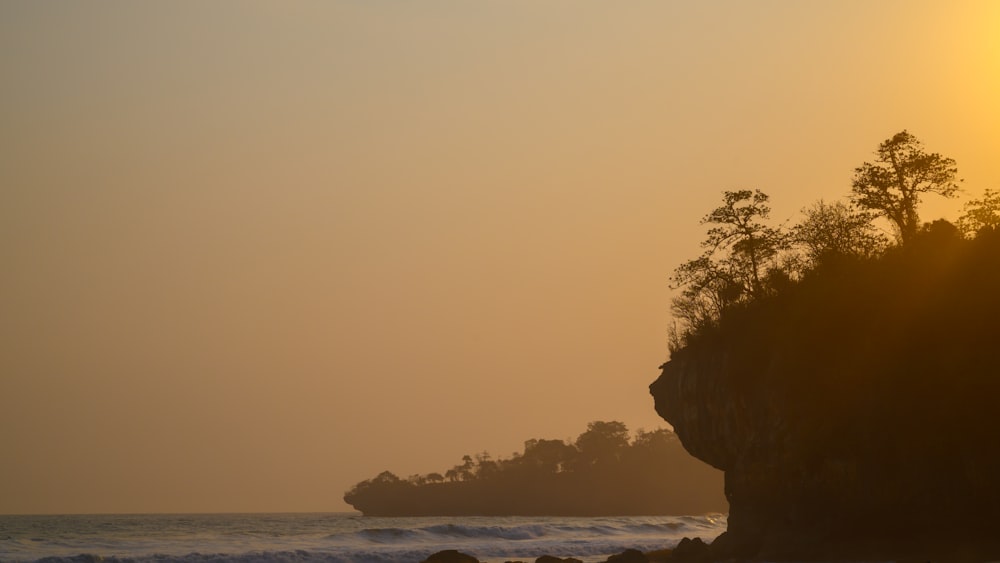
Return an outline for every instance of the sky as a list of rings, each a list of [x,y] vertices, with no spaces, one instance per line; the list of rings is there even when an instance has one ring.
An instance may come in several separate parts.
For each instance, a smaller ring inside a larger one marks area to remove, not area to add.
[[[662,427],[647,390],[667,356],[671,270],[699,252],[700,218],[720,202],[722,190],[758,188],[771,195],[774,224],[797,221],[799,210],[817,200],[845,198],[853,171],[893,134],[907,128],[932,151],[956,159],[968,199],[1000,185],[1000,5],[992,1],[470,2],[429,0],[425,2],[1,2],[0,11],[0,472],[0,513],[345,511],[342,495],[353,484],[387,469],[402,476],[446,470],[474,452],[508,456],[530,438],[576,438],[591,420],[620,420],[633,429]],[[927,199],[923,218],[956,217],[962,203]]]

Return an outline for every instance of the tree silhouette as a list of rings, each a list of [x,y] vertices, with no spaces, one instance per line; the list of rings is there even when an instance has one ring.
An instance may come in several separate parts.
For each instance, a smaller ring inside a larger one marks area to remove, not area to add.
[[[942,157],[939,153],[926,153],[920,141],[905,130],[880,144],[873,163],[865,162],[856,169],[852,182],[852,200],[861,207],[872,211],[889,219],[896,229],[901,243],[907,244],[919,230],[919,216],[917,210],[922,194],[932,193],[947,197],[954,197],[959,188],[956,178],[957,168],[954,159]]]
[[[883,250],[888,242],[885,237],[878,233],[871,223],[872,217],[871,213],[858,211],[842,201],[829,204],[821,200],[802,211],[805,218],[792,228],[792,239],[803,248],[806,260],[814,266],[828,259],[846,256],[850,257],[869,258],[873,257]]]
[[[986,189],[982,199],[972,200],[965,204],[963,216],[958,219],[958,226],[966,236],[973,236],[985,229],[995,229],[1000,227],[1000,191]]]
[[[376,476],[372,481],[373,484],[382,485],[387,485],[398,484],[402,482],[400,478],[393,473],[389,471],[384,471]]]
[[[779,269],[777,259],[779,252],[788,247],[787,236],[779,229],[768,226],[762,222],[769,217],[768,195],[759,190],[741,190],[723,192],[723,204],[704,216],[700,223],[710,225],[706,240],[701,243],[704,250],[701,256],[683,263],[675,270],[671,279],[675,289],[682,288],[681,295],[673,299],[672,308],[675,318],[680,320],[682,326],[674,329],[671,335],[672,347],[679,346],[684,334],[695,332],[713,324],[727,308],[736,303],[760,297],[770,290],[768,281],[782,278],[772,274]]]
[[[589,422],[587,431],[581,434],[576,441],[576,446],[580,453],[579,458],[583,464],[608,463],[618,460],[622,452],[629,447],[629,434],[626,425],[617,421],[606,422],[602,421]]]
[[[524,454],[519,458],[519,462],[525,466],[537,469],[543,472],[556,473],[565,469],[578,453],[577,449],[561,440],[547,439],[531,439],[524,442]]]

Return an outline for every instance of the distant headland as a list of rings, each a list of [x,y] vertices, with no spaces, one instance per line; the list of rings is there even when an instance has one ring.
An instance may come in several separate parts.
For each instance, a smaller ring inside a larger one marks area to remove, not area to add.
[[[682,515],[727,511],[720,472],[689,455],[670,430],[639,431],[632,439],[624,423],[596,421],[572,443],[549,439],[526,440],[523,452],[506,459],[494,459],[487,453],[464,457],[462,463],[444,472],[413,476],[403,479],[387,471],[357,484],[344,495],[344,500],[368,516],[534,516]]]

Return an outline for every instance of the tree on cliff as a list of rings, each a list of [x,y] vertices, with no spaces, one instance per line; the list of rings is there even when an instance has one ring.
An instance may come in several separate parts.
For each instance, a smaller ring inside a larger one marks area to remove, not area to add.
[[[776,261],[779,252],[788,246],[787,236],[780,230],[762,223],[769,217],[768,195],[757,189],[723,192],[723,204],[706,215],[700,223],[710,225],[706,240],[701,243],[703,255],[679,265],[671,278],[675,289],[683,287],[681,295],[672,301],[673,314],[683,325],[681,332],[695,331],[714,322],[726,308],[736,303],[759,297],[768,292],[774,279],[782,277]]]
[[[895,228],[901,243],[907,244],[919,230],[919,216],[917,210],[922,194],[932,193],[947,197],[954,197],[959,189],[955,161],[935,153],[926,153],[920,141],[904,130],[879,145],[874,163],[865,162],[856,169],[852,182],[852,200],[861,207],[872,211],[889,219]]]
[[[711,224],[707,239],[701,244],[712,254],[728,249],[729,255],[723,260],[737,276],[745,291],[751,296],[757,296],[764,291],[763,278],[769,268],[769,261],[776,256],[784,244],[784,235],[779,231],[760,222],[769,217],[768,195],[759,190],[724,191],[724,204],[711,212],[702,219],[702,224]]]
[[[791,229],[792,240],[802,248],[806,259],[813,267],[827,260],[842,257],[872,258],[880,253],[888,245],[888,240],[873,227],[871,213],[860,211],[842,202],[828,203],[821,199],[810,207],[803,209],[804,219]]]
[[[965,204],[965,213],[958,219],[958,226],[966,236],[973,236],[985,229],[995,229],[1000,227],[1000,191],[986,189],[982,199],[972,200]]]

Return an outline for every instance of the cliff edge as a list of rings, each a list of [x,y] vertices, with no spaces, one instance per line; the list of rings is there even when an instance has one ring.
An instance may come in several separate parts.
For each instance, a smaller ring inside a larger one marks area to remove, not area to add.
[[[690,338],[662,367],[662,374],[650,387],[658,413],[671,424],[687,451],[725,473],[725,493],[730,505],[728,529],[711,547],[715,559],[818,560],[896,560],[913,558],[977,561],[999,559],[1000,499],[1000,289],[1000,231],[990,231],[970,241],[948,232],[929,233],[905,248],[894,249],[876,260],[825,265],[783,292],[726,313],[716,325]]]

